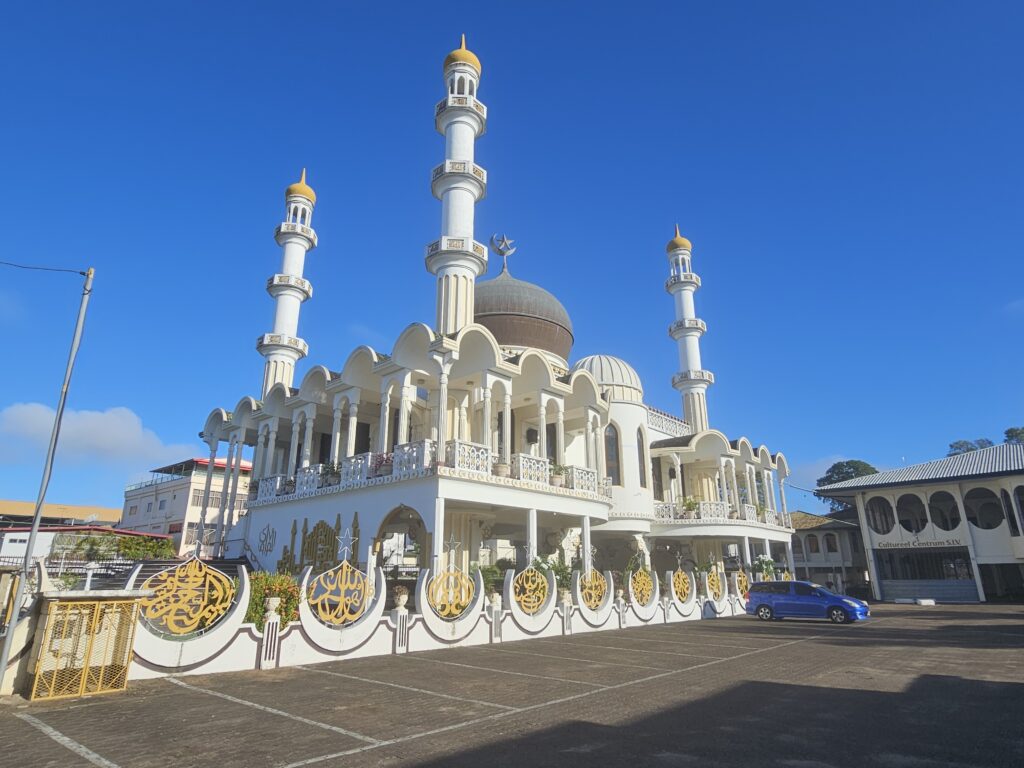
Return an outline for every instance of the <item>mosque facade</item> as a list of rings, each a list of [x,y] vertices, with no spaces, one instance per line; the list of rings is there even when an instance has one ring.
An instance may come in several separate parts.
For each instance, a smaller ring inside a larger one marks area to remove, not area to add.
[[[679,417],[646,404],[643,383],[628,361],[601,353],[575,358],[573,321],[557,298],[542,287],[513,277],[506,264],[496,278],[481,281],[491,258],[510,255],[513,242],[503,238],[480,243],[474,228],[475,205],[487,193],[488,173],[475,159],[475,145],[487,127],[487,109],[481,98],[482,65],[464,43],[443,62],[444,92],[434,108],[434,125],[444,139],[444,159],[432,172],[431,189],[441,206],[440,234],[425,246],[424,266],[436,279],[436,315],[432,323],[410,323],[387,351],[360,345],[343,361],[322,361],[296,379],[296,367],[310,352],[299,333],[300,307],[314,296],[305,260],[316,247],[316,195],[305,176],[286,188],[284,217],[274,235],[282,251],[280,270],[266,281],[274,306],[272,327],[255,344],[265,361],[261,390],[209,415],[201,433],[213,462],[226,460],[231,474],[218,508],[204,498],[203,526],[214,529],[217,554],[246,557],[260,570],[292,572],[330,568],[347,559],[360,568],[398,574],[410,571],[500,567],[517,573],[538,560],[560,563],[581,573],[690,570],[751,571],[758,556],[767,556],[792,573],[791,526],[784,493],[789,467],[783,455],[712,428],[706,396],[715,378],[702,362],[700,340],[708,328],[695,309],[700,284],[691,243],[676,229],[666,248],[669,335],[678,348],[679,368],[671,383],[681,396]],[[252,474],[242,515],[238,485],[243,456],[252,456]]]

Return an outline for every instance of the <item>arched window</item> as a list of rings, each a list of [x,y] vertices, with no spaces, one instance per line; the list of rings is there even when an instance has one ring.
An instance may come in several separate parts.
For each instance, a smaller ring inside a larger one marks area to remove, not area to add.
[[[994,492],[986,488],[974,488],[964,496],[965,516],[971,524],[980,529],[990,530],[998,527],[1003,521],[1004,517],[1001,502]]]
[[[799,536],[794,536],[792,542],[794,555],[802,558],[804,554],[804,549],[803,545],[802,540]]]
[[[904,494],[898,498],[896,510],[900,526],[910,533],[918,533],[923,530],[927,522],[927,517],[924,504],[916,494]]]
[[[459,77],[458,80],[457,93],[461,95],[465,94],[465,77]]]
[[[664,491],[664,481],[661,463],[661,459],[655,456],[651,461],[652,491],[653,495],[656,500],[663,501],[665,496]]]
[[[620,463],[619,438],[618,430],[613,424],[609,424],[606,428],[605,433],[605,454],[606,474],[610,478],[613,485],[622,486]]]
[[[475,94],[475,86],[474,81],[470,80],[469,83],[469,95],[474,96]]]
[[[895,524],[895,519],[891,505],[887,499],[876,496],[868,501],[866,513],[867,521],[870,528],[876,533],[883,535],[887,534],[892,531]]]
[[[647,472],[645,454],[645,441],[642,429],[638,428],[637,433],[637,444],[640,487],[647,488]]]
[[[939,491],[929,496],[928,508],[931,521],[938,528],[944,531],[952,531],[959,525],[961,520],[958,506],[953,496],[945,491]]]
[[[833,533],[826,533],[823,538],[824,539],[825,551],[828,553],[838,553],[839,550],[837,536]]]
[[[816,535],[812,534],[808,534],[806,538],[806,546],[808,554],[818,554],[820,550],[819,542]]]

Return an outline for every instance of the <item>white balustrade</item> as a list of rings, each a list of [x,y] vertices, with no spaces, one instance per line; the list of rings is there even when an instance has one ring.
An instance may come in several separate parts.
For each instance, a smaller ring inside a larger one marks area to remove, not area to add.
[[[699,501],[697,511],[699,519],[704,520],[713,519],[717,520],[719,519],[723,520],[728,518],[729,506],[727,502],[711,501]]]
[[[765,509],[765,523],[772,526],[778,525],[776,513],[769,509]]]
[[[451,440],[446,447],[446,462],[449,467],[490,475],[491,471],[491,449],[484,445],[458,440]]]
[[[295,492],[297,496],[304,496],[309,495],[316,491],[320,485],[320,479],[324,469],[324,465],[319,464],[298,469],[296,473],[295,486]]]
[[[757,509],[755,505],[749,504],[743,504],[742,507],[744,520],[751,522],[757,522],[758,520]]]
[[[567,469],[567,487],[571,489],[584,491],[597,494],[598,485],[596,471],[589,469],[570,465]]]
[[[345,485],[356,482],[364,481],[368,478],[372,457],[372,453],[364,453],[348,457],[342,460],[341,465],[341,476],[340,481],[341,485]]]
[[[513,458],[512,470],[513,478],[542,483],[549,483],[549,459],[537,457],[526,454],[515,454]]]
[[[431,440],[427,439],[416,442],[395,446],[393,450],[393,475],[399,476],[416,472],[433,466],[435,457],[435,443]]]
[[[663,521],[671,521],[681,516],[679,506],[673,502],[655,502],[654,507],[654,516],[656,520]]]
[[[276,497],[284,479],[284,475],[275,475],[260,479],[257,496],[257,501],[262,501]]]

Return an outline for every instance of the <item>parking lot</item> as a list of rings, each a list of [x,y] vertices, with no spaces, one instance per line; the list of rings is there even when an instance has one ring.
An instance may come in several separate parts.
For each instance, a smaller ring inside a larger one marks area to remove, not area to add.
[[[125,768],[307,766],[785,766],[789,768],[961,766],[1020,766],[1024,761],[1024,606],[877,606],[869,623],[843,626],[793,621],[764,623],[741,617],[405,655],[333,662],[309,667],[133,682],[126,693],[35,705],[12,697],[0,702],[0,764],[22,768],[97,766]]]

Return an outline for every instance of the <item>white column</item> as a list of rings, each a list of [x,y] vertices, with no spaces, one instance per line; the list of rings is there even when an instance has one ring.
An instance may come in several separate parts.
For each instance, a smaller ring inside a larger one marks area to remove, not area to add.
[[[358,403],[350,403],[348,410],[347,436],[346,443],[346,457],[350,457],[354,455],[355,449],[357,426]]]
[[[432,537],[432,568],[435,575],[441,571],[446,565],[443,560],[444,548],[444,534],[445,498],[435,498],[433,534]]]
[[[788,565],[788,569],[791,575],[795,580],[796,576],[795,565],[791,538],[786,541],[786,553]]]
[[[310,466],[311,459],[312,441],[314,426],[314,419],[307,414],[303,421],[303,435],[301,461],[301,466],[305,468]]]
[[[565,464],[564,441],[564,410],[560,408],[557,412],[556,417],[556,462],[561,465]],[[646,454],[646,450],[643,452]]]
[[[597,457],[599,478],[602,483],[607,476],[607,470],[605,444],[605,431],[598,422],[598,428],[596,431]]]
[[[983,585],[980,570],[977,563],[975,546],[970,522],[966,519],[966,508],[964,503],[962,486],[959,482],[955,487],[955,496],[958,504],[963,527],[967,534],[967,543],[969,558],[976,585],[978,596],[980,602],[986,602],[986,596]],[[897,508],[894,500],[892,504],[894,510]]]
[[[582,565],[583,575],[587,575],[592,569],[591,540],[591,524],[589,516],[584,515],[582,519],[582,542],[583,552]]]
[[[264,458],[264,467],[263,476],[266,477],[278,473],[275,465],[277,448],[277,419],[275,418],[268,432],[267,447]]]
[[[228,453],[226,459],[221,491],[221,499],[218,511],[218,518],[217,530],[219,531],[224,517],[229,495],[229,479],[233,464],[236,447],[236,437],[232,436],[229,441]],[[202,520],[197,531],[197,536],[195,553],[196,557],[200,557],[202,553],[202,547],[205,536],[205,520]]]
[[[257,430],[256,442],[254,447],[253,458],[251,466],[250,483],[255,484],[261,476],[261,471],[263,456],[265,449],[265,431],[259,426]]]
[[[397,444],[404,444],[409,442],[410,419],[411,403],[409,387],[403,386],[400,393],[399,409],[398,439]]]
[[[751,571],[753,563],[751,556],[750,544],[749,537],[745,536],[742,538],[744,557],[744,562],[747,569]]]
[[[295,474],[298,455],[300,422],[298,418],[300,414],[296,413],[292,417],[291,441],[288,448],[289,453],[287,467],[288,467],[287,476],[292,478]]]
[[[339,406],[333,409],[330,456],[329,460],[331,464],[337,465],[339,461],[341,434],[341,428],[343,412]]]
[[[537,510],[532,508],[528,510],[527,531],[527,556],[530,564],[537,558],[537,538],[538,534],[537,521]]]
[[[490,385],[483,386],[482,419],[482,438],[481,442],[490,449],[493,448],[492,443],[491,404],[492,394]]]
[[[770,470],[762,469],[762,486],[765,497],[765,506],[772,511],[776,511],[772,479]]]
[[[763,544],[765,553],[770,557],[772,557],[770,540],[766,538],[763,540]]]
[[[538,419],[539,423],[538,452],[540,458],[547,458],[546,417],[546,408],[542,396],[538,398]]]
[[[237,450],[231,476],[230,497],[227,504],[227,516],[231,517],[234,513],[243,457],[244,443],[240,438],[236,445]],[[218,519],[215,553],[219,556],[223,557],[224,543],[227,531],[227,521],[223,515]]]
[[[511,395],[506,391],[503,401],[503,423],[502,446],[502,456],[505,463],[511,463],[512,414],[511,401]]]
[[[458,409],[458,427],[456,433],[457,439],[466,441],[470,440],[467,411],[466,400],[462,399]]]
[[[389,433],[390,399],[391,401],[390,387],[386,391],[382,391],[379,421],[378,452],[385,453],[388,451]]]
[[[596,470],[596,453],[594,443],[594,429],[592,421],[588,413],[586,424],[585,451],[585,464],[588,469]]]
[[[785,492],[785,482],[786,478],[780,476],[779,481],[779,498],[781,506],[781,512],[783,516],[785,525],[791,528],[791,521],[788,513],[787,502]]]
[[[447,406],[448,408],[448,377],[447,373],[442,373],[439,377],[439,397],[437,413],[437,456],[440,461],[444,461],[446,454]]]
[[[219,444],[219,440],[211,443],[208,468],[204,486],[202,509],[198,529],[201,532],[205,526],[208,515],[208,511],[213,473],[215,468],[217,451]],[[185,530],[187,533],[187,521],[186,519]]]
[[[857,493],[855,498],[862,537],[862,542],[873,595],[876,600],[882,600],[881,587],[875,559],[875,551],[867,523],[865,502],[862,493]],[[805,548],[804,553],[805,564],[809,559],[809,553]]]

